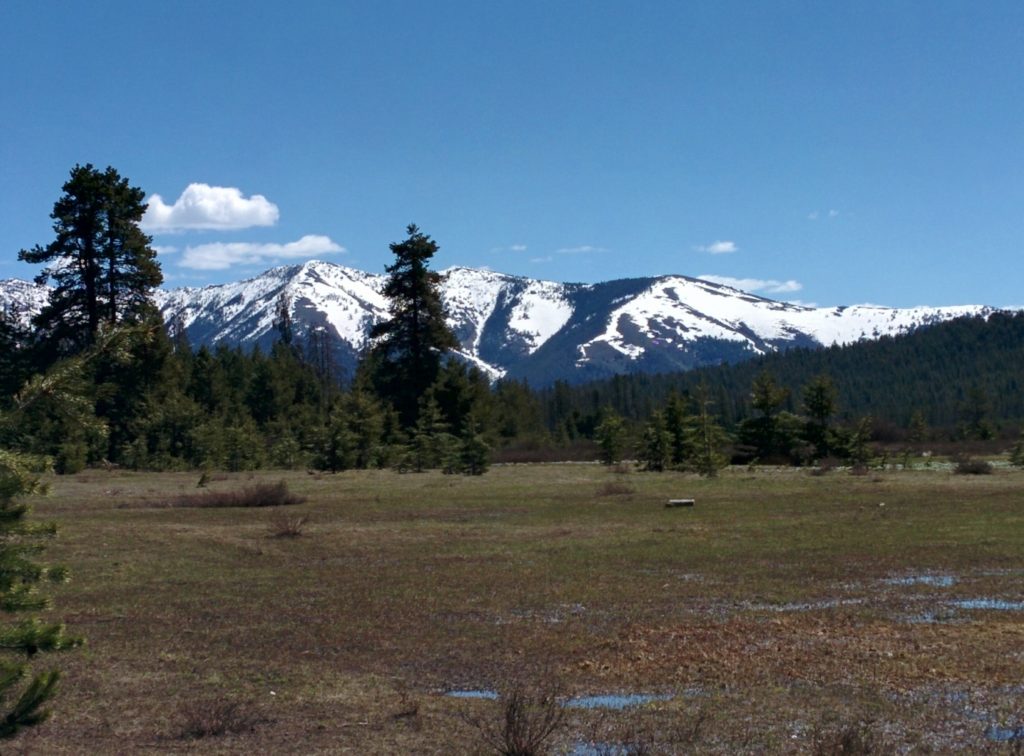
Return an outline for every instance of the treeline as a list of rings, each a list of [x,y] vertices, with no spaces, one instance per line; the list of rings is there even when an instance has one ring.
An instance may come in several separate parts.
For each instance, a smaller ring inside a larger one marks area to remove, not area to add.
[[[76,377],[79,397],[100,423],[84,423],[60,404],[40,399],[22,412],[19,425],[2,429],[4,446],[53,457],[63,473],[106,462],[137,469],[312,467],[328,470],[371,467],[482,472],[493,453],[515,460],[582,455],[609,461],[637,457],[648,468],[714,469],[717,460],[805,463],[824,457],[856,458],[868,440],[921,442],[937,439],[981,439],[1016,433],[1020,415],[1024,314],[950,322],[894,339],[815,351],[801,350],[740,364],[671,375],[628,375],[595,384],[534,389],[513,380],[490,383],[480,371],[454,359],[440,361],[434,380],[422,390],[410,420],[404,423],[395,404],[382,397],[365,368],[345,387],[316,351],[294,342],[286,322],[279,322],[280,339],[268,352],[223,346],[194,350],[181,335],[169,337],[159,319],[140,325],[142,335],[117,354],[99,356]],[[10,388],[32,373],[33,343],[23,333],[1,359]],[[715,442],[702,448],[699,441],[710,434]]]
[[[194,350],[182,339],[171,340],[159,323],[136,330],[120,354],[96,356],[75,378],[79,406],[102,422],[84,424],[80,415],[68,411],[67,403],[40,398],[20,413],[20,423],[0,429],[3,446],[54,458],[58,472],[74,472],[90,465],[114,464],[135,469],[173,470],[204,467],[233,470],[312,467],[335,471],[352,468],[392,466],[413,470],[441,467],[450,472],[482,472],[486,467],[491,445],[522,432],[528,419],[514,390],[491,390],[484,376],[456,362],[445,363],[423,397],[423,409],[411,427],[402,427],[397,411],[374,392],[365,378],[343,389],[329,371],[324,371],[296,345],[278,341],[269,352],[221,346]],[[493,426],[494,432],[483,433],[484,426]]]
[[[869,415],[873,417],[876,437],[903,438],[915,421],[927,424],[932,437],[952,440],[1015,434],[1024,419],[1024,312],[994,314],[987,318],[963,318],[917,330],[908,334],[822,349],[797,349],[764,356],[743,363],[702,368],[684,373],[658,374],[629,374],[579,386],[558,383],[539,392],[548,424],[567,424],[566,432],[592,429],[604,407],[610,407],[629,422],[643,422],[653,412],[665,406],[672,394],[690,395],[702,384],[709,386],[717,417],[725,427],[733,429],[754,412],[752,388],[759,374],[768,373],[786,393],[781,410],[799,413],[802,389],[820,376],[829,376],[836,390],[837,419],[848,423]]]
[[[0,447],[53,458],[59,471],[73,472],[89,465],[112,464],[137,469],[312,467],[328,470],[381,467],[480,474],[495,453],[510,460],[637,457],[647,469],[692,469],[709,475],[728,460],[804,463],[831,457],[863,461],[873,440],[915,443],[938,439],[984,439],[1015,434],[1024,414],[1024,313],[952,321],[903,336],[820,350],[795,350],[742,363],[664,375],[633,374],[575,387],[563,382],[539,390],[509,379],[491,385],[481,372],[452,355],[457,342],[446,325],[435,273],[428,267],[437,243],[411,225],[406,239],[390,246],[395,256],[385,289],[391,317],[376,327],[356,373],[342,385],[321,332],[302,344],[293,331],[288,299],[279,300],[275,324],[278,340],[269,351],[224,346],[192,348],[180,324],[163,324],[150,295],[162,279],[149,238],[138,230],[143,193],[113,171],[76,166],[53,213],[55,242],[20,253],[27,262],[51,263],[36,280],[53,283],[51,299],[27,329],[16,313],[0,313],[0,409],[16,408],[19,421],[0,426]],[[45,387],[54,372],[62,374],[60,402]],[[28,381],[36,387],[29,394],[17,392]]]

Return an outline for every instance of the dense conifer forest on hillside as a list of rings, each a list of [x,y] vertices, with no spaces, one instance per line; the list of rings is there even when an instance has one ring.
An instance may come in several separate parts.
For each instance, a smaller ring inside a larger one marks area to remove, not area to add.
[[[908,428],[913,417],[919,414],[932,427],[952,436],[981,416],[995,427],[1014,429],[1024,418],[1024,312],[995,314],[988,319],[964,318],[918,330],[910,334],[821,349],[798,349],[772,354],[737,364],[703,368],[684,373],[624,375],[583,386],[559,385],[539,393],[545,407],[569,407],[585,416],[594,416],[601,407],[610,406],[625,417],[639,422],[665,403],[672,392],[688,393],[704,382],[711,388],[718,413],[727,426],[733,426],[751,412],[751,388],[757,375],[767,370],[789,393],[782,407],[789,411],[800,411],[800,390],[817,376],[828,375],[836,386],[839,417],[848,420],[867,415],[897,428]]]

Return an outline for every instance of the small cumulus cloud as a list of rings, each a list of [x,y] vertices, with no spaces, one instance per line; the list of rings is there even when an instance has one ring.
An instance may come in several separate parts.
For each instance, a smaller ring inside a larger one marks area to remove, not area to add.
[[[222,270],[239,265],[261,264],[282,259],[307,258],[324,254],[345,252],[344,248],[333,241],[329,237],[320,235],[306,235],[296,241],[283,244],[238,242],[232,243],[211,243],[187,247],[184,251],[180,265],[184,267],[200,270]]]
[[[830,219],[834,219],[840,216],[841,213],[835,209],[830,209],[823,212],[822,211],[814,210],[807,215],[807,219],[813,221],[819,220],[821,218]]]
[[[150,248],[159,255],[167,255],[175,253],[178,251],[178,248],[174,246],[162,245],[150,245]]]
[[[159,194],[154,194],[147,199],[148,206],[140,225],[144,231],[151,233],[193,230],[233,230],[258,226],[273,226],[279,218],[278,207],[261,195],[244,196],[239,188],[212,186],[202,183],[191,183],[172,205],[168,205]]]
[[[508,252],[521,253],[527,251],[527,245],[521,244],[513,244],[513,245],[493,247],[490,251],[493,254],[504,252]]]
[[[530,258],[529,262],[536,264],[552,262],[554,258],[549,255],[547,256]]]
[[[586,254],[606,252],[609,250],[601,246],[583,245],[578,246],[561,248],[556,250],[556,254],[567,255]]]
[[[727,276],[707,275],[699,275],[698,279],[752,293],[757,292],[769,294],[782,294],[800,291],[803,287],[801,283],[795,280],[782,281],[773,279],[737,278]]]
[[[695,247],[696,251],[712,254],[728,254],[737,252],[739,248],[735,242],[730,240],[719,240],[709,244]]]

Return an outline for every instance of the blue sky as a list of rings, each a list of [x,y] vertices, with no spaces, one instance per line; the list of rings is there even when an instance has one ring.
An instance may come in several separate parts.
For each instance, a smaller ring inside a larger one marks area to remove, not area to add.
[[[715,276],[775,298],[822,304],[1022,304],[1024,233],[1024,4],[1017,2],[558,2],[445,2],[64,2],[4,0],[0,12],[0,277],[32,277],[34,269],[16,260],[19,249],[52,240],[49,213],[73,164],[112,165],[151,196],[148,222],[169,285],[200,285],[245,277],[277,264],[317,257],[380,273],[412,221],[442,245],[434,266],[466,265],[555,280],[582,281],[672,273]]]

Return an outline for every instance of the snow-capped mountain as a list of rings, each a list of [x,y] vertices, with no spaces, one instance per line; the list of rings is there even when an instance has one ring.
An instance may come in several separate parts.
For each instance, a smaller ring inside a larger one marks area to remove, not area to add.
[[[442,272],[441,292],[450,324],[461,345],[461,355],[493,377],[524,378],[539,386],[561,379],[576,382],[625,372],[681,370],[725,361],[734,362],[760,354],[798,346],[815,347],[892,335],[963,315],[988,315],[996,308],[972,305],[899,309],[866,305],[813,309],[767,299],[718,284],[678,275],[617,280],[595,284],[563,284],[456,266]],[[304,264],[275,268],[247,281],[213,286],[158,291],[155,298],[167,322],[183,327],[193,345],[221,343],[268,346],[278,337],[273,324],[279,302],[288,301],[296,334],[301,338],[321,328],[333,339],[335,358],[349,372],[367,344],[370,327],[388,316],[387,301],[382,294],[385,277],[326,262],[311,261]],[[38,311],[45,301],[46,288],[20,281],[0,281],[0,304],[25,315]]]

